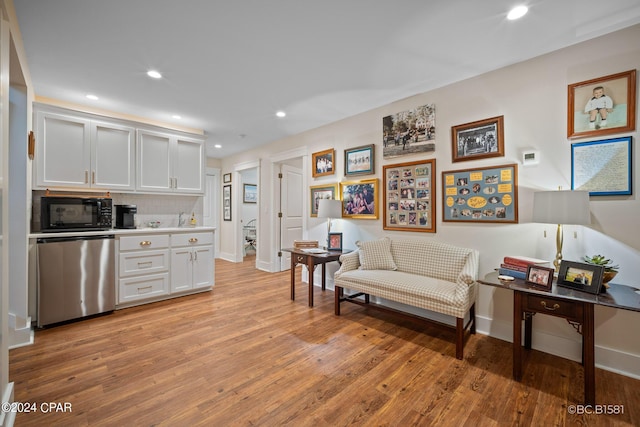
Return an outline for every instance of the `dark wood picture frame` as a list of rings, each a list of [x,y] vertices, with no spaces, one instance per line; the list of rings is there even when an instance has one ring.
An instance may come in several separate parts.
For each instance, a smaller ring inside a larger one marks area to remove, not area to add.
[[[332,251],[342,251],[343,245],[343,233],[341,232],[331,232],[329,233],[328,234],[328,245],[327,250]]]
[[[517,164],[502,165],[442,172],[442,216],[444,222],[508,223],[518,223],[518,173]]]
[[[575,138],[606,135],[615,133],[630,132],[635,130],[636,107],[636,69],[627,71],[576,83],[568,85],[567,138]],[[603,94],[600,101],[595,101],[595,93],[596,89],[601,89]],[[606,114],[606,125],[602,126],[603,114]]]
[[[232,198],[231,185],[223,185],[223,221],[232,221]]]
[[[324,198],[339,200],[336,196],[338,195],[338,184],[317,185],[310,187],[310,208],[309,212],[311,217],[317,217],[319,200]]]
[[[230,183],[232,180],[232,174],[230,173],[225,173],[227,174],[223,174],[223,183]]]
[[[598,294],[601,288],[604,271],[604,266],[598,265],[562,260],[559,271],[557,283],[562,286],[576,289],[593,294]]]
[[[335,173],[335,149],[328,149],[323,151],[312,153],[312,175],[314,178],[323,176],[332,175]]]
[[[369,145],[365,145],[344,150],[344,168],[345,176],[349,176],[373,174],[375,173],[375,147],[374,143]]]
[[[553,282],[554,274],[555,269],[551,268],[534,265],[530,265],[527,269],[525,282],[530,285],[534,287],[539,288],[546,291],[551,291]]]
[[[378,207],[380,201],[378,183],[378,178],[364,180],[340,182],[340,200],[342,200],[342,218],[365,219],[378,219]]]
[[[504,157],[504,116],[500,116],[455,126],[452,127],[452,162],[467,161],[495,157]]]
[[[603,140],[575,143],[571,144],[571,189],[589,191],[590,196],[632,195],[632,136]]]
[[[431,159],[383,166],[383,178],[384,182],[383,199],[384,206],[383,229],[403,231],[436,232],[435,203],[435,179],[436,159]]]

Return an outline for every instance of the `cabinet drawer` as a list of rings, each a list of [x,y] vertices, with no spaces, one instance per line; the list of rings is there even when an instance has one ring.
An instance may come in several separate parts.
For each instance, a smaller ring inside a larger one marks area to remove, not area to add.
[[[524,302],[524,310],[543,313],[560,317],[563,317],[571,319],[578,319],[580,314],[578,304],[566,301],[559,300],[542,296],[527,295]]]
[[[169,274],[167,273],[153,275],[129,278],[120,279],[119,284],[119,295],[118,299],[120,304],[133,301],[151,298],[169,294]]]
[[[135,250],[139,250],[160,249],[169,247],[169,234],[160,234],[156,235],[152,234],[151,235],[121,236],[119,239],[120,243],[119,248],[120,251]]]
[[[119,273],[120,277],[125,277],[134,275],[160,273],[158,272],[168,271],[169,267],[169,252],[168,248],[163,250],[147,251],[137,251],[120,253],[119,258]]]
[[[171,243],[172,247],[188,246],[201,245],[208,245],[213,243],[213,232],[196,232],[192,233],[180,233],[171,235]]]

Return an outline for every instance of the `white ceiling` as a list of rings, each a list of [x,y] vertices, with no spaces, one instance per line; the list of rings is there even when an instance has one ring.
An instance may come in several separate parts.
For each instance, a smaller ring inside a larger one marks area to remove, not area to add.
[[[205,130],[208,156],[221,158],[411,96],[592,38],[640,22],[640,0],[521,0],[531,9],[520,21],[506,21],[508,9],[519,2],[515,0],[127,0],[14,0],[36,95]],[[158,69],[165,77],[155,81],[146,76],[147,69]],[[85,98],[87,92],[101,97],[97,102]],[[277,110],[287,111],[285,119],[274,117]],[[175,113],[183,117],[178,121],[172,118]]]

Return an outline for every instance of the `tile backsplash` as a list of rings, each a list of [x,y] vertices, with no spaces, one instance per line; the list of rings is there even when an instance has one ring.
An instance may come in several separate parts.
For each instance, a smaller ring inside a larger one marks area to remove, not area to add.
[[[149,221],[160,221],[160,227],[177,227],[179,215],[182,211],[185,224],[188,224],[192,214],[194,212],[198,225],[202,225],[203,211],[203,196],[175,195],[136,194],[124,193],[111,193],[114,207],[113,216],[115,222],[115,205],[124,204],[131,204],[137,206],[137,220],[140,227],[145,227]],[[31,229],[35,232],[40,231],[40,198],[46,193],[43,191],[32,191],[33,200],[32,225]],[[90,193],[77,193],[78,196],[91,195]]]

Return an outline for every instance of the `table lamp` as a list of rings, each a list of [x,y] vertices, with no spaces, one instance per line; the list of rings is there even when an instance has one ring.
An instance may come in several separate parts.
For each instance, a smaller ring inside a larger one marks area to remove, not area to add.
[[[342,203],[340,200],[326,199],[319,199],[318,205],[317,218],[327,218],[327,249],[329,246],[329,234],[331,231],[331,223],[333,218],[340,218],[342,215]]]
[[[549,191],[535,192],[533,202],[533,212],[532,221],[539,223],[557,224],[556,245],[556,255],[553,263],[557,272],[562,258],[563,234],[562,225],[590,225],[589,197],[589,191],[581,191],[559,190],[557,191]]]

